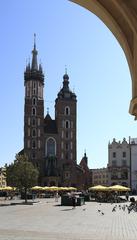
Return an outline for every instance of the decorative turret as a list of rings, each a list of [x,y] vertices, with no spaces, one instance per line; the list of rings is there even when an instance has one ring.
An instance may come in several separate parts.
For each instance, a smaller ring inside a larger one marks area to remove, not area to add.
[[[41,82],[44,86],[44,76],[41,64],[40,63],[38,68],[38,64],[37,59],[38,51],[36,49],[36,34],[34,34],[34,46],[32,52],[32,59],[31,68],[30,65],[30,61],[26,67],[26,69],[24,73],[24,78],[25,82],[28,81],[33,80],[31,79],[36,80],[37,80]]]
[[[72,99],[76,100],[76,96],[75,93],[72,92],[69,87],[69,77],[67,73],[67,70],[65,70],[65,74],[63,76],[63,86],[59,92],[58,94],[58,98],[61,99],[63,98],[68,99]]]

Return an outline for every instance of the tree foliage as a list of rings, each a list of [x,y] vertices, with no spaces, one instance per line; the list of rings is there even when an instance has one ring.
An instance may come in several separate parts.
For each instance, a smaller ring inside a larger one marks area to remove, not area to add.
[[[28,189],[29,189],[34,186],[37,185],[38,175],[39,174],[38,171],[28,159],[26,155],[16,155],[16,160],[15,158],[14,162],[7,166],[6,171],[7,179],[7,183],[9,186],[13,186],[18,188],[20,191],[24,191],[25,195],[25,199],[27,202],[27,193]]]

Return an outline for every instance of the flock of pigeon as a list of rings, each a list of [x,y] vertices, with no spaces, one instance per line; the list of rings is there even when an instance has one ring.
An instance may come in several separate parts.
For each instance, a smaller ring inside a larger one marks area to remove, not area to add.
[[[120,210],[121,211],[125,211],[123,212],[127,211],[129,215],[131,211],[137,212],[137,203],[136,202],[134,203],[129,204],[131,205],[123,204],[124,205],[118,204],[114,204],[116,205],[112,208],[112,212],[115,212]],[[100,209],[97,210],[100,215],[104,215],[105,213]],[[98,204],[101,205],[101,204],[102,203]]]

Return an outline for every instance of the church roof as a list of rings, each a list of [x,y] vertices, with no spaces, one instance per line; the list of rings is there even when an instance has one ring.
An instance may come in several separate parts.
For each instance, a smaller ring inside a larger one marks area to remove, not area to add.
[[[51,118],[49,114],[47,114],[44,120],[44,133],[46,133],[57,134],[57,130],[56,121],[51,119]]]

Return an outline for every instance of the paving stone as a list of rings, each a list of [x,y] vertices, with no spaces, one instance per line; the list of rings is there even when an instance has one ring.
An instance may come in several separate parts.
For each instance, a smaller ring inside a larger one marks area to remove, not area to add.
[[[137,240],[137,212],[131,212],[129,215],[127,209],[124,211],[118,207],[116,208],[116,212],[112,212],[113,207],[117,204],[104,203],[100,204],[95,202],[87,202],[86,205],[77,207],[74,209],[69,206],[60,206],[60,202],[56,203],[54,199],[41,199],[41,201],[32,205],[9,205],[0,207],[0,240],[34,240],[46,240],[44,239],[53,240],[111,240]],[[124,202],[119,205],[123,206]]]

